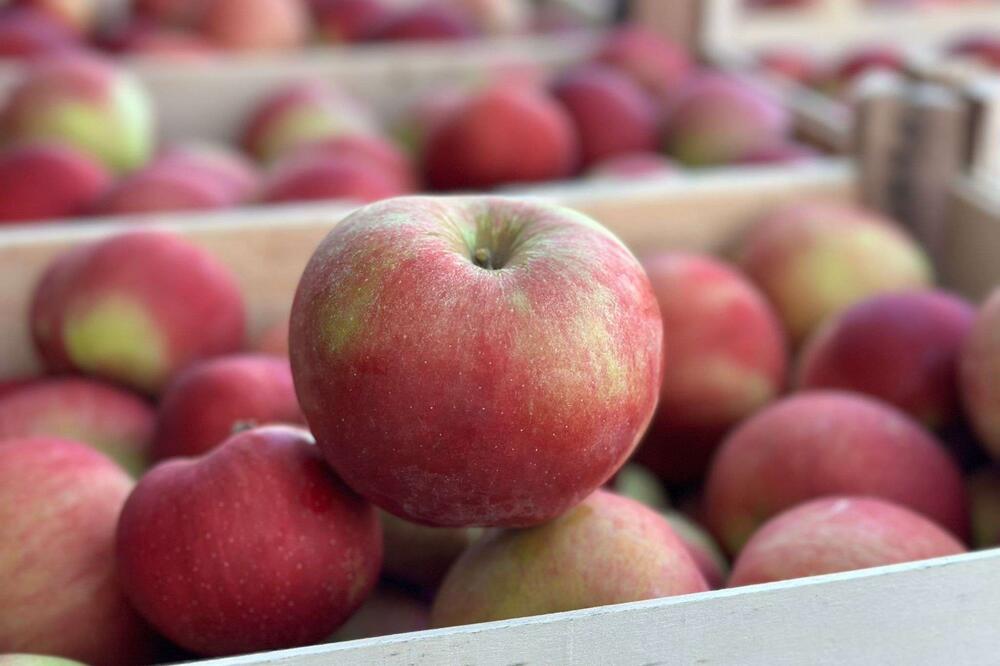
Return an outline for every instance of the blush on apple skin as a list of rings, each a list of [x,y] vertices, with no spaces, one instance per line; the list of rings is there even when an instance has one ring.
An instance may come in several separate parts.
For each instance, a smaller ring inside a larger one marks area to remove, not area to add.
[[[698,592],[709,589],[687,548],[662,515],[639,503],[600,489],[570,511],[548,523],[523,530],[495,530],[485,535],[463,554],[449,572],[432,606],[432,626],[442,627],[522,617]]]
[[[344,486],[324,462],[307,431],[292,427],[270,426],[239,432],[205,457],[167,461],[143,476],[122,510],[117,533],[117,556],[122,587],[135,608],[167,638],[199,654],[217,656],[306,645],[326,638],[356,610],[376,585],[382,554],[381,532],[375,509]]]
[[[289,364],[286,358],[255,354],[238,354],[218,357],[194,364],[180,374],[168,385],[160,403],[151,453],[155,460],[181,456],[199,456],[211,450],[229,438],[236,428],[252,425],[283,424],[305,424],[295,396]]]
[[[49,372],[81,372],[117,382],[150,394],[158,393],[173,374],[197,360],[242,349],[246,316],[242,295],[234,275],[211,255],[179,236],[154,229],[127,232],[78,246],[55,258],[36,285],[29,314],[34,345]]]
[[[209,40],[225,49],[241,51],[282,51],[297,48],[304,44],[309,32],[309,18],[303,0],[204,0],[197,14],[196,24],[200,32]]]
[[[706,482],[703,504],[706,525],[730,554],[738,552],[754,530],[768,518],[801,502],[827,495],[869,495],[898,503],[932,519],[964,540],[969,534],[969,517],[966,493],[959,468],[940,442],[906,415],[885,403],[857,394],[835,391],[815,391],[797,394],[774,403],[741,424],[729,434],[713,460]]]
[[[111,186],[111,176],[101,163],[84,153],[59,143],[46,142],[27,144],[11,148],[0,154],[0,224],[33,222],[71,218],[87,213]]]
[[[665,38],[656,32],[637,25],[620,27],[610,33],[596,55],[595,61],[618,68],[630,76],[662,103],[666,102],[693,73],[694,67],[690,54],[680,45]]]
[[[894,503],[870,497],[832,496],[803,503],[776,516],[763,525],[750,539],[735,562],[728,586],[732,587],[770,582],[933,558],[963,553],[967,550],[954,536],[930,519]]]
[[[610,477],[631,452],[652,416],[661,375],[662,322],[649,282],[636,259],[610,232],[580,213],[542,204],[489,197],[441,198],[412,196],[369,205],[346,218],[323,240],[303,274],[293,306],[289,341],[295,387],[304,413],[326,457],[347,484],[389,512],[412,521],[437,526],[528,526],[554,518],[579,502]]]
[[[0,653],[34,653],[63,656],[92,664],[150,663],[154,638],[129,605],[118,586],[114,550],[114,535],[117,518],[134,482],[118,465],[85,444],[51,437],[30,437],[0,440],[0,581]]]

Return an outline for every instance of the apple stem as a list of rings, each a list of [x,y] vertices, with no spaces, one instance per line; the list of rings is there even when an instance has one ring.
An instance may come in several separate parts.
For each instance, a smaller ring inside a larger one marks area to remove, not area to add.
[[[493,270],[492,257],[492,253],[488,248],[480,247],[475,250],[474,255],[474,260],[477,265],[483,268]]]

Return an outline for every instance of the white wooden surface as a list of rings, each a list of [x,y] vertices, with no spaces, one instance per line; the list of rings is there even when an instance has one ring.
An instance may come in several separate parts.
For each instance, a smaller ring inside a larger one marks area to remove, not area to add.
[[[941,266],[942,278],[951,287],[976,299],[982,299],[1000,284],[1000,192],[997,181],[980,178],[965,178],[956,183],[953,194],[952,211],[943,235],[943,252],[954,259]]]
[[[451,665],[490,666],[538,665],[553,666],[651,666],[655,664],[728,664],[772,666],[818,664],[878,664],[917,666],[925,664],[996,665],[1000,660],[1000,549],[925,561],[733,589],[512,620],[208,661],[214,666],[274,665],[287,666]]]
[[[259,207],[242,211],[120,218],[83,224],[73,222],[5,229],[0,235],[0,380],[36,372],[38,367],[30,341],[26,315],[33,286],[51,258],[74,244],[149,223],[184,235],[211,252],[234,271],[246,295],[252,336],[288,312],[300,274],[319,241],[352,207],[317,205]],[[647,251],[670,248],[719,250],[765,212],[782,203],[809,196],[845,201],[853,198],[853,169],[845,162],[833,161],[814,165],[793,165],[788,167],[724,169],[625,184],[596,184],[586,189],[570,184],[510,192],[562,203],[584,211],[613,229],[629,246]]]

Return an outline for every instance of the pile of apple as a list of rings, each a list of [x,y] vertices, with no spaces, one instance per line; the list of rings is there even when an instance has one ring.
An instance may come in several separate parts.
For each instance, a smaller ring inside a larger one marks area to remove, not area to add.
[[[663,252],[636,259],[613,234],[579,212],[516,199],[471,197],[399,197],[362,207],[333,228],[303,270],[288,323],[280,322],[246,352],[244,298],[231,271],[186,239],[161,231],[136,230],[79,245],[53,260],[36,285],[27,317],[46,376],[7,382],[0,403],[0,653],[48,654],[108,665],[239,653],[569,610],[944,556],[1000,543],[1000,474],[986,460],[1000,455],[1000,290],[980,308],[934,287],[930,262],[897,225],[864,210],[814,201],[787,206],[758,221],[731,251],[732,263],[705,255]]]
[[[58,52],[98,49],[123,54],[187,60],[209,57],[223,51],[252,52],[282,52],[314,46],[366,42],[458,40],[497,35],[573,30],[587,27],[600,18],[574,4],[548,0],[538,7],[528,0],[125,0],[126,13],[107,14],[104,0],[13,0],[0,8],[0,58],[27,58]]]
[[[24,222],[86,216],[220,209],[246,204],[318,200],[372,201],[419,191],[480,191],[527,183],[563,180],[582,175],[598,178],[634,179],[673,173],[677,168],[814,160],[816,151],[791,139],[791,116],[779,103],[751,85],[720,73],[696,70],[685,50],[641,28],[626,27],[611,33],[591,59],[552,76],[531,72],[485,73],[479,85],[430,89],[397,119],[382,122],[370,107],[328,84],[311,81],[294,82],[264,97],[248,115],[240,131],[240,148],[202,143],[157,144],[155,112],[143,87],[124,70],[107,61],[78,55],[56,55],[35,62],[0,107],[0,222]]]

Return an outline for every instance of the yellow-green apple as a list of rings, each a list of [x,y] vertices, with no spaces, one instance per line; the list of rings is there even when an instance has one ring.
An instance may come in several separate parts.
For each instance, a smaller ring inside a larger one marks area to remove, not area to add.
[[[0,440],[33,436],[49,436],[69,439],[90,445],[116,461],[132,475],[137,476],[145,469],[149,445],[153,435],[155,412],[146,401],[120,388],[90,379],[73,377],[64,377],[39,380],[0,398]]]
[[[886,218],[860,208],[809,200],[782,207],[764,218],[751,228],[738,249],[738,260],[741,267],[767,296],[794,342],[799,344],[827,317],[858,301],[880,293],[926,287],[932,282],[932,270],[929,260],[920,248],[903,230]]]
[[[218,655],[291,647],[321,641],[343,623],[375,587],[381,562],[382,535],[374,508],[343,485],[326,465],[307,431],[287,426],[269,426],[242,431],[203,457],[169,460],[155,467],[142,478],[123,507],[117,533],[117,557],[122,587],[135,608],[168,639],[199,654]]]
[[[86,214],[111,185],[111,176],[102,164],[88,155],[69,146],[53,142],[29,143],[11,148],[0,154],[0,224],[68,218]]]
[[[661,253],[643,257],[643,265],[655,291],[663,320],[665,367],[656,414],[636,458],[669,482],[686,483],[701,479],[720,440],[731,427],[764,406],[782,392],[788,363],[782,327],[762,294],[742,274],[712,257],[683,253]]]
[[[152,457],[157,460],[173,457],[202,455],[223,442],[238,428],[250,425],[285,424],[299,424],[303,422],[294,391],[288,358],[258,354],[238,354],[218,357],[194,364],[176,376],[167,387],[160,401],[155,434],[151,450]]]
[[[981,307],[960,353],[959,367],[960,392],[965,410],[982,444],[994,459],[1000,459],[1000,288],[994,290]]]
[[[0,666],[87,666],[79,661],[45,655],[25,654],[0,654]]]
[[[6,143],[40,140],[61,141],[95,157],[115,172],[129,171],[143,164],[151,154],[154,142],[154,115],[151,103],[144,88],[128,71],[104,59],[79,53],[53,54],[32,63],[19,82],[15,84],[0,109],[0,138]]]
[[[84,444],[48,437],[6,439],[0,442],[0,581],[0,653],[38,653],[78,659],[91,664],[144,663],[151,655],[151,635],[127,602],[120,589],[115,565],[114,536],[118,515],[134,483],[116,463]]]
[[[829,496],[803,503],[776,515],[761,526],[744,546],[734,564],[728,587],[734,587],[866,568],[965,553],[966,547],[937,523],[907,508],[878,498],[858,496]]]
[[[953,422],[960,416],[957,372],[959,351],[972,325],[976,313],[971,305],[959,297],[938,290],[914,290],[875,296],[855,304],[828,319],[807,342],[799,359],[797,371],[797,384],[800,389],[830,388],[854,391],[879,398],[901,409],[929,427],[938,428]]]
[[[715,456],[707,478],[704,499],[705,523],[729,553],[737,553],[753,531],[768,518],[801,502],[826,495],[870,495],[899,503],[932,519],[963,539],[969,534],[969,517],[966,493],[958,466],[938,440],[901,412],[887,404],[861,395],[835,391],[816,391],[797,394],[777,402],[753,416],[730,433]]]
[[[435,627],[459,625],[536,615],[705,591],[709,588],[685,546],[664,517],[640,503],[600,489],[575,508],[548,523],[525,529],[491,530],[465,552],[448,573],[433,603],[432,622]]]
[[[384,512],[380,512],[384,539],[383,577],[414,587],[426,592],[434,592],[452,564],[481,534],[481,529],[471,527],[451,528],[431,527],[410,522]]]
[[[50,371],[78,371],[122,383],[148,393],[157,393],[173,374],[197,360],[242,349],[245,324],[245,310],[242,295],[232,273],[207,252],[179,236],[158,230],[140,230],[127,232],[80,245],[57,257],[49,266],[34,290],[30,313],[31,329],[37,351]]]
[[[579,139],[579,162],[585,169],[604,159],[627,153],[655,150],[659,118],[656,106],[647,93],[623,73],[607,65],[589,64],[573,68],[561,74],[552,84],[552,93],[570,115]]]
[[[578,158],[578,140],[570,116],[546,90],[537,87],[500,83],[474,93],[435,124],[426,141],[422,157],[425,176],[430,187],[441,190],[487,189],[504,184],[562,179],[571,175]]]
[[[304,415],[328,461],[351,487],[394,515],[433,526],[526,526],[552,519],[579,502],[612,476],[632,451],[652,416],[661,375],[662,322],[650,284],[638,261],[614,235],[585,215],[552,205],[492,197],[404,197],[368,205],[346,218],[323,240],[306,267],[293,302],[289,344],[295,386]]]

